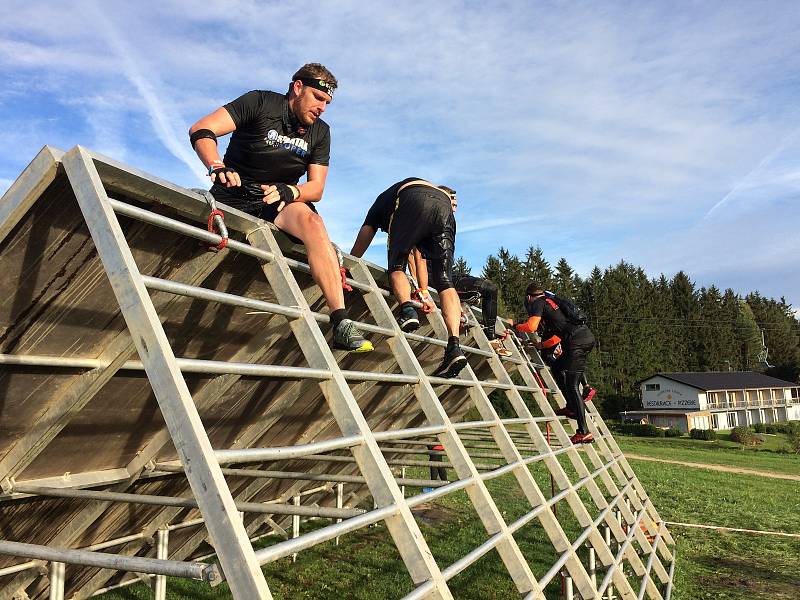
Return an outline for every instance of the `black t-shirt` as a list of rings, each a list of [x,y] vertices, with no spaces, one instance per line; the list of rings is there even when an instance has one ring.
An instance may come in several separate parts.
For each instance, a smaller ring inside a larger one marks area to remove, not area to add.
[[[541,320],[539,328],[542,339],[546,340],[555,335],[563,339],[568,338],[575,330],[577,326],[569,322],[553,300],[549,299],[545,296],[540,296],[527,305],[528,317],[539,316]]]
[[[398,196],[398,190],[404,185],[415,180],[425,181],[415,177],[409,177],[391,186],[379,195],[369,210],[363,224],[378,229],[388,232],[391,217],[395,209]],[[449,203],[449,196],[443,191],[429,185],[419,184],[406,187],[403,191],[423,188],[433,194],[441,194],[444,199]]]
[[[330,133],[328,124],[318,119],[301,134],[292,132],[293,115],[289,115],[288,96],[269,91],[253,90],[224,105],[236,126],[224,157],[225,164],[238,172],[243,178],[262,183],[277,183],[296,184],[307,171],[309,164],[329,165],[330,151]]]

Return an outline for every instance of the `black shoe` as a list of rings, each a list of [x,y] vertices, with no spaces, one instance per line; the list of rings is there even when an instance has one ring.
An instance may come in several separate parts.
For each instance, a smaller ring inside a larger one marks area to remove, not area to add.
[[[459,345],[453,345],[446,348],[443,361],[434,373],[435,375],[447,378],[455,377],[467,364],[467,360],[462,351]]]
[[[350,319],[343,319],[335,329],[333,335],[333,348],[356,353],[371,352],[374,348],[370,341],[366,340],[360,331]]]
[[[421,326],[416,308],[410,305],[403,306],[400,311],[400,315],[397,320],[402,331],[407,332],[411,332],[417,330]]]

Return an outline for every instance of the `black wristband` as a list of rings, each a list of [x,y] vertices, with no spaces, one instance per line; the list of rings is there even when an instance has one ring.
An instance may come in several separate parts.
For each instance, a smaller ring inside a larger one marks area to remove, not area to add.
[[[217,144],[217,137],[213,131],[208,129],[199,129],[190,135],[190,142],[193,148],[199,139],[212,139]]]

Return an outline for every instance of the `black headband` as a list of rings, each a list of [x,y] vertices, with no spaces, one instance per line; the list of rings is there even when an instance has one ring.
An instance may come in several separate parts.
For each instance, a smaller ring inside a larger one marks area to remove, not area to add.
[[[298,78],[304,85],[309,86],[329,94],[332,98],[337,86],[335,84],[328,82],[323,79],[317,78]]]

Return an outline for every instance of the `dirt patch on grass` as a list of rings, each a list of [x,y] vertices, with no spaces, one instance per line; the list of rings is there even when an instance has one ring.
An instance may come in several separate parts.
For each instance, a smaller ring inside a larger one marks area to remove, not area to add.
[[[783,566],[774,567],[758,563],[732,558],[705,557],[699,560],[709,569],[713,569],[717,573],[698,577],[698,581],[706,589],[728,590],[737,592],[744,597],[759,598],[768,598],[772,600],[797,600],[800,583],[800,578],[795,571],[787,569]]]
[[[454,519],[456,515],[454,511],[431,503],[426,503],[412,510],[412,514],[420,521],[425,524],[432,527],[437,527]]]

